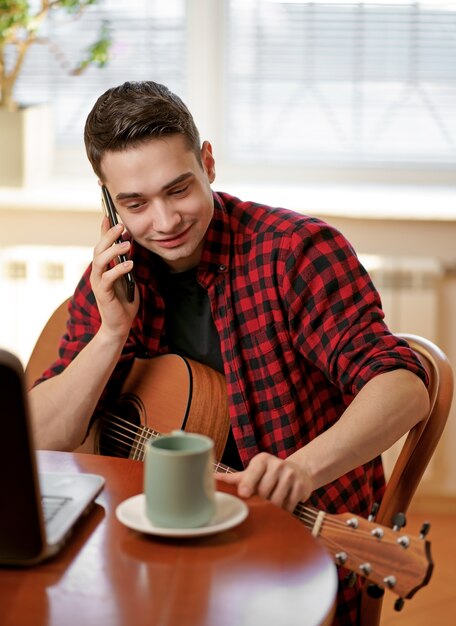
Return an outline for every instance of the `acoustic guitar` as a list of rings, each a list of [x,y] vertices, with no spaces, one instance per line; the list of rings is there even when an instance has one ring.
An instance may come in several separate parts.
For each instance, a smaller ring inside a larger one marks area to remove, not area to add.
[[[216,459],[221,459],[229,429],[229,421],[225,380],[221,374],[197,362],[170,353],[151,359],[136,359],[113,409],[95,419],[82,446],[77,451],[124,457],[143,461],[146,441],[176,429],[203,433],[214,439]],[[325,545],[337,565],[341,565],[381,588],[388,588],[400,598],[410,598],[430,580],[433,565],[430,554],[430,543],[422,536],[413,537],[352,514],[328,514],[304,503],[299,503],[293,514]],[[214,468],[218,472],[232,472],[233,470],[217,461]]]

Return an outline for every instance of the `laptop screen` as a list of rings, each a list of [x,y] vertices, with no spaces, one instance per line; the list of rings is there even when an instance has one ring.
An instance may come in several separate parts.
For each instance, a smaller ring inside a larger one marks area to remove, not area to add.
[[[39,555],[45,542],[42,522],[38,481],[35,464],[35,454],[29,432],[28,424],[27,403],[24,397],[23,372],[17,360],[12,355],[0,350],[0,394],[1,402],[0,409],[2,434],[0,448],[0,562],[29,560]]]

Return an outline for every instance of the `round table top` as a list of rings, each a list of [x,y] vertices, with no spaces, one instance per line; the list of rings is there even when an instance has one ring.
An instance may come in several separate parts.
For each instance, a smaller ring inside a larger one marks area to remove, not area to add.
[[[126,527],[116,518],[115,511],[118,504],[142,491],[143,463],[136,461],[78,453],[40,452],[38,456],[40,470],[93,472],[104,475],[106,484],[93,509],[78,525],[61,553],[43,564],[27,569],[0,568],[0,620],[3,626],[32,624],[36,626],[108,625],[221,626],[296,625],[299,615],[307,626],[331,623],[337,586],[336,569],[328,554],[297,518],[257,496],[246,500],[249,510],[248,518],[237,526],[213,535],[187,538],[160,537],[141,533]],[[218,490],[235,493],[230,487],[219,482]]]

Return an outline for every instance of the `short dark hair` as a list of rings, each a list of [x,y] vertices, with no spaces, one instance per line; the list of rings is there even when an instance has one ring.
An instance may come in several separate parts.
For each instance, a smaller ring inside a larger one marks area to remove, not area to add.
[[[189,150],[193,151],[200,162],[200,139],[198,130],[190,112],[182,100],[163,85],[150,81],[126,82],[119,86],[111,88],[99,97],[87,118],[84,131],[84,139],[88,158],[96,175],[102,180],[101,162],[106,151],[121,151],[152,139],[175,134],[180,134],[184,137]]]

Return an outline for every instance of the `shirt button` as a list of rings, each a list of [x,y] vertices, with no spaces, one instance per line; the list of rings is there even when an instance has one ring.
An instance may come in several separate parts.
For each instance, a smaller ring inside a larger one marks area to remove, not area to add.
[[[220,264],[218,270],[220,271],[218,272],[222,272],[226,271],[227,267],[225,264]]]

